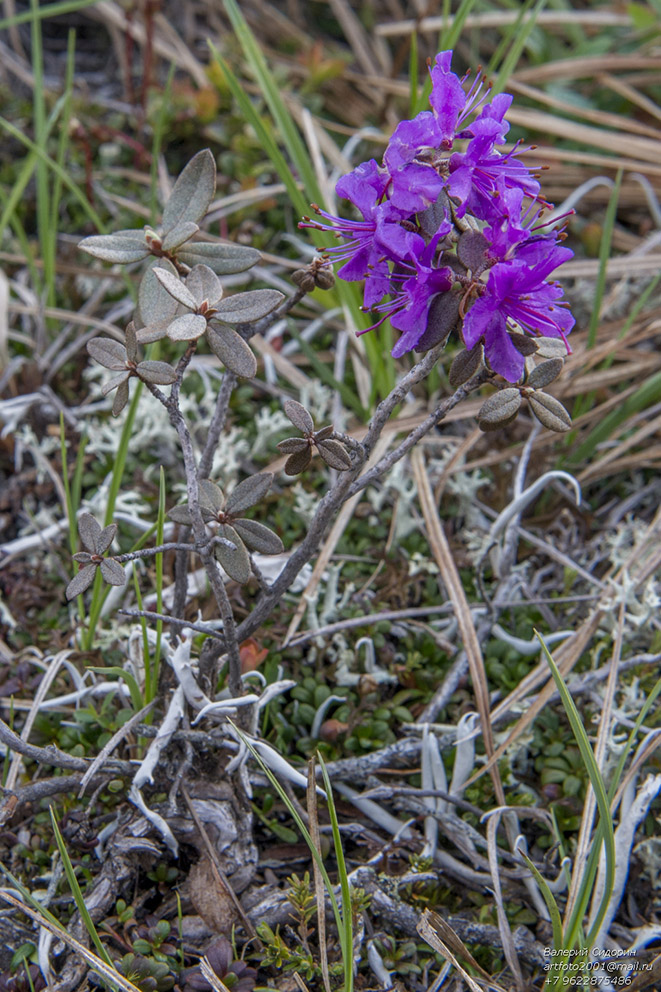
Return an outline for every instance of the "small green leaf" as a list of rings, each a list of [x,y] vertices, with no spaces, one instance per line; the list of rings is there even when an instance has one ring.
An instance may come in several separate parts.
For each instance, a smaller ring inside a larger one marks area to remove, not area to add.
[[[287,475],[294,476],[299,474],[307,469],[311,461],[311,452],[310,447],[306,445],[306,448],[290,455],[285,464],[284,470]]]
[[[176,372],[174,368],[165,362],[150,360],[140,362],[137,367],[137,371],[140,378],[153,384],[164,385],[172,384],[176,378]]]
[[[303,438],[288,438],[278,443],[277,448],[284,454],[294,454],[309,449],[309,444],[307,440]]]
[[[553,382],[562,372],[564,365],[563,359],[558,357],[544,362],[537,366],[529,375],[526,384],[535,389],[541,389]]]
[[[449,383],[454,389],[458,388],[469,380],[479,370],[483,363],[483,347],[481,342],[479,342],[469,350],[462,350],[456,355],[451,364],[448,374]]]
[[[138,298],[140,316],[144,324],[149,327],[153,325],[158,326],[167,325],[174,317],[177,311],[177,302],[167,291],[155,275],[155,271],[166,271],[176,277],[176,269],[167,259],[159,259],[147,268],[140,283]],[[139,330],[138,335],[139,340],[146,340]]]
[[[182,504],[184,505],[177,506],[168,511],[168,515],[174,522],[190,526],[192,523],[192,519],[190,509],[187,504]]]
[[[332,468],[338,471],[348,471],[351,467],[351,460],[349,455],[341,443],[333,439],[317,441],[317,447],[320,454],[324,461]]]
[[[572,420],[567,410],[557,399],[544,393],[535,393],[527,398],[531,409],[536,418],[548,429],[559,433],[569,431],[572,425]]]
[[[202,479],[199,483],[200,505],[208,508],[216,514],[222,509],[225,501],[224,493],[219,486],[210,480],[206,479]]]
[[[127,404],[129,399],[129,378],[127,373],[125,378],[118,385],[111,411],[113,416],[118,416]]]
[[[105,558],[100,565],[100,570],[105,582],[114,586],[120,586],[126,584],[126,575],[122,565],[113,558]]]
[[[495,430],[507,425],[516,417],[522,401],[518,388],[510,387],[502,390],[489,397],[482,406],[477,416],[478,424],[483,431]]]
[[[92,585],[96,574],[96,564],[88,564],[76,574],[67,586],[65,593],[67,600],[74,599]]]
[[[97,541],[102,531],[102,529],[97,521],[90,513],[84,512],[78,518],[78,531],[84,546],[92,554],[96,553],[96,549]]]
[[[106,552],[111,545],[117,533],[118,525],[114,523],[112,523],[101,530],[97,537],[95,544],[95,553],[100,555]]]

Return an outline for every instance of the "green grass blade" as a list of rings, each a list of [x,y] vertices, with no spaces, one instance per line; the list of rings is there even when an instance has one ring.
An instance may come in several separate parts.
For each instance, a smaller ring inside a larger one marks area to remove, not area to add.
[[[411,118],[416,116],[419,99],[418,64],[419,57],[418,50],[418,38],[416,30],[411,33],[410,40],[409,65],[409,113]]]
[[[334,888],[331,882],[322,859],[303,820],[280,783],[271,770],[265,763],[250,741],[235,724],[229,721],[235,729],[237,733],[252,755],[289,811],[306,843],[322,875],[332,908],[337,930],[340,935],[344,934],[342,916],[335,895]]]
[[[523,851],[519,849],[519,853],[532,873],[539,887],[550,914],[552,927],[553,939],[553,945],[555,949],[559,949],[563,947],[563,939],[562,922],[557,903],[546,881],[527,854]]]
[[[79,187],[70,177],[66,170],[60,166],[41,148],[4,117],[0,117],[0,127],[36,155],[37,159],[44,161],[53,172],[61,179],[62,183],[72,194],[81,206],[90,220],[96,227],[100,233],[106,233],[106,227],[95,210]]]
[[[93,943],[101,959],[110,967],[114,969],[113,963],[99,937],[86,905],[70,858],[51,805],[49,808],[53,830],[71,892],[82,920]]]
[[[503,36],[500,41],[490,60],[486,70],[487,77],[491,78],[498,72],[501,61],[505,58],[505,54],[515,41],[518,31],[522,28],[524,18],[533,5],[534,0],[526,0],[520,6],[516,20],[505,26]]]
[[[55,160],[59,168],[63,170],[69,145],[69,128],[71,113],[71,101],[73,86],[75,63],[75,31],[71,30],[68,36],[64,91],[63,95],[62,120],[60,127],[58,146]],[[55,261],[57,251],[57,236],[62,182],[59,176],[55,175],[53,187],[51,207],[48,251]]]
[[[65,15],[92,5],[97,1],[95,0],[62,0],[62,2],[57,2],[40,6],[34,14],[31,10],[0,19],[0,31],[31,21]]]
[[[84,467],[84,453],[88,437],[83,433],[80,439],[72,483],[69,482],[67,457],[67,449],[63,414],[60,414],[60,447],[62,467],[62,479],[65,497],[68,525],[70,552],[72,556],[77,552],[79,542],[77,524],[77,517],[80,504],[82,481],[82,475]],[[77,598],[80,621],[83,625],[85,616],[84,599],[81,593]],[[76,575],[80,566],[74,562]]]
[[[594,453],[598,445],[614,436],[619,427],[623,424],[633,415],[639,413],[648,407],[654,405],[661,400],[661,372],[652,376],[630,396],[622,401],[621,405],[612,410],[590,433],[586,439],[571,452],[571,462],[584,464]]]
[[[47,304],[52,306],[55,302],[54,270],[55,260],[50,250],[51,243],[49,222],[51,213],[49,191],[49,177],[47,168],[44,160],[47,156],[46,114],[43,69],[43,59],[41,23],[37,16],[39,9],[39,0],[30,0],[30,10],[32,15],[31,36],[31,58],[34,81],[32,106],[35,142],[43,154],[36,161],[36,197],[37,231],[43,264],[43,271]]]
[[[547,0],[538,0],[529,19],[523,23],[523,17],[533,4],[527,3],[522,6],[515,23],[516,30],[513,34],[513,41],[494,82],[491,93],[493,97],[504,89],[510,76],[513,72],[526,45],[529,37],[536,23],[538,15],[546,5]]]
[[[332,833],[340,883],[342,902],[343,935],[341,939],[345,981],[344,992],[353,992],[353,934],[351,888],[349,883],[348,876],[337,815],[333,797],[330,779],[322,755],[317,751],[317,756],[322,772],[331,822]]]
[[[595,936],[604,918],[613,888],[615,875],[615,853],[614,834],[608,795],[603,778],[597,764],[579,713],[553,658],[537,631],[534,632],[539,639],[559,692],[594,792],[600,818],[598,827],[592,846],[592,852],[598,859],[603,838],[605,857],[605,880],[603,897],[593,925],[587,938],[588,946],[591,938]],[[578,898],[564,936],[565,949],[573,949],[592,890],[592,882],[587,876],[587,871],[581,882]]]
[[[357,397],[348,386],[337,380],[331,371],[319,358],[314,348],[295,329],[290,328],[291,335],[298,343],[303,354],[307,357],[319,379],[331,388],[339,393],[345,405],[352,409],[361,420],[366,418],[367,413],[362,407]]]
[[[146,705],[144,698],[136,679],[130,672],[123,668],[118,666],[86,666],[87,670],[106,675],[114,675],[123,680],[127,685],[135,712],[137,712]]]
[[[162,103],[154,127],[151,154],[150,197],[150,221],[152,225],[156,225],[159,214],[158,191],[158,160],[160,155],[166,119],[166,111],[169,107],[172,82],[176,66],[171,62],[162,96]]]
[[[280,88],[269,69],[259,46],[235,0],[223,0],[224,6],[233,28],[264,97],[290,157],[298,173],[308,196],[317,201],[322,199],[314,169],[307,149],[295,123],[281,95]]]
[[[113,516],[116,503],[123,477],[138,406],[142,392],[143,382],[137,382],[120,438],[117,453],[114,461],[112,478],[109,490],[104,522],[105,527],[113,522]],[[97,568],[97,574],[94,581],[88,620],[88,626],[84,640],[84,650],[92,650],[95,632],[101,613],[102,607],[109,590],[101,578],[100,572]]]
[[[246,121],[253,127],[259,140],[285,187],[292,204],[298,213],[302,215],[309,211],[309,201],[300,190],[291,170],[279,148],[271,131],[266,122],[257,112],[253,104],[229,66],[222,57],[213,44],[209,42],[210,48],[213,56],[222,71],[229,88],[237,103]]]
[[[611,250],[612,240],[623,172],[620,168],[617,173],[614,185],[606,211],[600,246],[599,263],[599,270],[595,290],[595,297],[588,332],[587,348],[591,349],[596,345],[597,334],[606,284],[607,265]]]

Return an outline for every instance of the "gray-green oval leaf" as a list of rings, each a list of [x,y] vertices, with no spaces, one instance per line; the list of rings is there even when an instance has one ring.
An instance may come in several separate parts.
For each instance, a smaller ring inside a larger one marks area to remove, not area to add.
[[[67,600],[71,600],[86,590],[94,581],[97,566],[94,564],[88,564],[76,574],[67,586],[65,593]]]
[[[186,286],[195,299],[198,307],[204,300],[213,306],[221,299],[223,292],[221,283],[217,276],[209,266],[204,264],[197,264],[186,277]]]
[[[188,313],[174,319],[167,329],[167,335],[171,340],[178,341],[190,341],[198,338],[205,333],[207,326],[206,320],[203,316],[193,313]]]
[[[248,582],[252,574],[249,556],[245,546],[234,528],[227,525],[221,528],[220,536],[232,542],[233,548],[223,543],[216,544],[215,556],[229,577],[237,582],[242,583]]]
[[[240,377],[249,379],[254,377],[257,371],[257,361],[250,348],[242,338],[229,326],[219,330],[209,325],[207,331],[207,339],[212,350],[227,369]]]
[[[538,420],[548,429],[559,433],[568,431],[572,425],[571,417],[562,404],[556,398],[544,393],[535,393],[527,397],[532,411]]]
[[[125,369],[127,355],[127,350],[123,344],[110,338],[93,338],[87,344],[87,351],[94,360],[106,368],[117,371]]]
[[[261,258],[260,252],[251,247],[229,244],[197,242],[187,246],[178,252],[178,259],[191,268],[197,264],[206,264],[218,275],[232,274],[242,272],[254,266]]]
[[[541,389],[548,385],[558,377],[562,371],[564,366],[564,362],[562,358],[555,358],[544,362],[537,366],[530,374],[525,384],[535,389]]]
[[[98,259],[113,263],[126,264],[138,261],[148,256],[150,252],[142,231],[137,231],[108,235],[98,235],[85,238],[78,244],[78,248]]]
[[[262,473],[248,477],[235,487],[227,500],[226,511],[231,514],[236,514],[259,503],[269,490],[274,476],[270,473]]]
[[[497,429],[514,419],[521,405],[521,396],[518,388],[510,387],[502,390],[489,397],[482,406],[477,416],[478,424],[482,430],[492,430]]]
[[[152,270],[156,278],[172,298],[194,312],[197,308],[196,300],[190,291],[184,284],[177,275],[164,268],[156,267]]]
[[[279,554],[284,551],[284,546],[280,538],[270,529],[257,521],[242,519],[234,522],[234,528],[245,543],[252,550],[266,555]]]
[[[289,399],[284,402],[283,406],[285,413],[292,424],[304,434],[311,434],[314,430],[314,424],[312,416],[306,408],[300,403],[292,399]]]
[[[101,561],[100,568],[104,581],[109,584],[117,586],[124,585],[126,581],[126,575],[121,564],[112,558],[108,558]]]
[[[224,322],[231,323],[245,322],[250,323],[260,319],[274,310],[284,298],[283,294],[276,290],[270,289],[260,289],[236,294],[221,302],[218,308],[218,318]]]
[[[186,222],[198,223],[204,216],[215,193],[216,177],[216,166],[214,157],[209,149],[204,149],[196,154],[186,166],[176,181],[163,213],[162,224],[163,233],[166,233]]]

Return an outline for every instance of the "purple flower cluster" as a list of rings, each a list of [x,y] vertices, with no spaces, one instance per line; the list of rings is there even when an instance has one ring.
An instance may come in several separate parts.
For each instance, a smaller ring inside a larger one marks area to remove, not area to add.
[[[513,98],[501,93],[488,102],[490,91],[481,75],[468,87],[450,70],[452,51],[439,53],[431,70],[430,109],[397,125],[381,162],[366,161],[336,183],[336,193],[356,206],[363,220],[345,220],[314,207],[324,221],[305,219],[301,225],[332,231],[342,242],[326,252],[332,261],[344,262],[337,274],[347,280],[365,280],[363,307],[382,314],[374,328],[388,318],[400,334],[391,354],[397,357],[413,350],[424,351],[446,340],[451,331],[460,327],[468,349],[482,340],[488,366],[513,383],[524,373],[524,357],[517,346],[523,334],[565,338],[575,323],[557,283],[547,281],[550,274],[573,254],[561,244],[563,235],[556,230],[546,230],[540,214],[548,205],[540,196],[540,183],[517,155],[517,146],[505,154],[500,148],[510,127],[504,118]]]

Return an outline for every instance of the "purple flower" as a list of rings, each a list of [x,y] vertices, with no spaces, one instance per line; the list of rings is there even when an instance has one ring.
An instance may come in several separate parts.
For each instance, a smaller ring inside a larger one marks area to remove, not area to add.
[[[467,137],[476,132],[471,128],[469,134],[464,133],[463,125],[475,113],[486,98],[488,91],[482,92],[485,82],[482,76],[477,77],[467,92],[463,89],[462,81],[450,69],[452,54],[451,50],[437,54],[434,67],[430,69],[432,90],[429,98],[440,134],[440,146],[446,150],[451,149],[455,138]],[[505,101],[495,98],[494,104],[486,115],[484,107],[480,117],[488,116],[498,119],[499,113],[502,126],[502,118],[507,108]],[[505,129],[502,133],[506,133],[508,125],[503,125]]]
[[[392,281],[401,281],[401,288],[390,301],[375,308],[384,315],[377,324],[359,333],[364,333],[378,326],[389,317],[393,327],[402,332],[392,351],[393,357],[399,357],[420,345],[428,331],[429,312],[434,298],[449,291],[455,278],[448,266],[438,267],[433,264],[438,241],[450,231],[451,225],[446,219],[441,225],[437,234],[427,246],[419,236],[414,244],[410,262],[400,264],[398,273],[392,275]]]
[[[408,214],[412,214],[434,203],[444,185],[444,179],[433,166],[415,161],[416,157],[428,149],[435,149],[441,143],[441,133],[438,129],[434,115],[427,111],[417,115],[414,119],[401,122],[394,131],[384,155],[384,164],[390,176],[388,191],[389,199],[392,205]]]
[[[561,337],[564,343],[575,322],[562,297],[562,289],[558,284],[545,282],[550,273],[574,254],[569,249],[559,246],[549,247],[548,243],[535,242],[525,246],[513,261],[498,263],[491,268],[486,285],[481,290],[481,295],[466,313],[463,325],[463,336],[467,348],[471,348],[483,338],[486,357],[492,369],[511,382],[519,381],[524,370],[524,358],[515,347],[507,329],[507,319],[517,322],[523,330],[535,336]]]
[[[503,190],[515,189],[534,199],[539,195],[540,185],[525,164],[516,157],[514,149],[505,155],[494,150],[493,134],[481,133],[470,141],[465,152],[453,154],[450,160],[450,176],[448,182],[448,193],[461,201],[456,215],[462,217],[468,209],[477,219],[495,221],[507,207],[503,203]],[[519,215],[521,204],[519,199]]]

